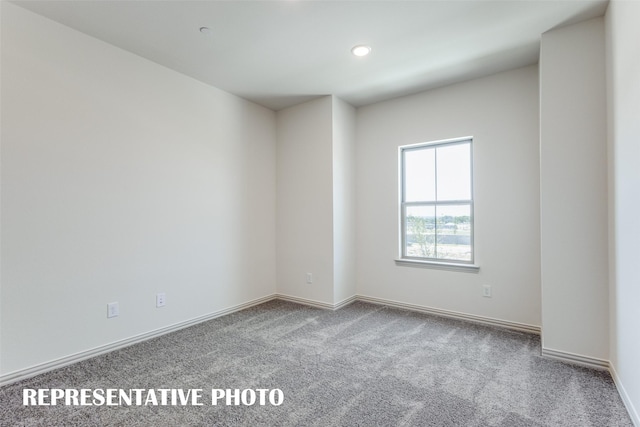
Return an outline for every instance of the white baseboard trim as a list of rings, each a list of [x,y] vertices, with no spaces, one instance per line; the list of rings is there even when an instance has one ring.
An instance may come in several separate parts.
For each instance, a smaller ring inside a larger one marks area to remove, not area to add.
[[[90,358],[129,346],[163,335],[235,312],[276,299],[276,294],[272,294],[234,306],[181,322],[138,335],[67,356],[27,368],[5,374],[0,376],[0,386],[7,385],[19,381]]]
[[[295,303],[323,309],[333,310],[334,308],[333,304],[328,303],[315,300],[298,297],[284,294],[276,294],[276,299]]]
[[[357,295],[352,296],[334,304],[334,310],[337,310],[347,306],[351,304],[356,301],[357,301]]]
[[[360,295],[356,295],[356,300],[361,301],[419,312],[431,314],[439,316],[499,327],[529,333],[540,334],[542,329],[538,326],[492,318],[488,317],[469,314],[419,305],[406,303],[379,298]]]
[[[609,366],[609,371],[613,379],[619,394],[635,427],[640,427],[640,415],[637,410],[634,406],[623,385],[621,380],[618,375],[614,365],[610,361]]]
[[[310,306],[322,309],[337,310],[356,301],[360,301],[467,321],[529,333],[540,334],[540,327],[521,323],[423,306],[361,295],[354,295],[334,304],[283,294],[276,293],[259,298],[234,306],[128,338],[30,367],[6,374],[0,376],[0,387],[103,354],[129,346],[219,317],[236,312],[277,299]],[[542,356],[599,369],[610,369],[621,396],[636,426],[640,427],[638,415],[614,370],[610,365],[608,361],[550,349],[542,348]]]
[[[544,357],[591,368],[603,370],[608,370],[610,365],[609,361],[607,360],[596,358],[558,350],[542,347],[541,354]]]
[[[291,302],[323,309],[336,310],[346,306],[352,303],[357,300],[357,296],[354,295],[342,301],[333,304],[310,299],[293,296],[285,294],[276,294],[274,298],[278,299]]]

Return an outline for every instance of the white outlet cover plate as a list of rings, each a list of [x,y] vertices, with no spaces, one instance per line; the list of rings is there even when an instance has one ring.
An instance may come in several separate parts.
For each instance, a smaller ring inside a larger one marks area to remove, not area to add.
[[[114,302],[112,303],[108,303],[107,306],[108,310],[107,311],[107,318],[111,318],[119,316],[119,306],[118,302]]]

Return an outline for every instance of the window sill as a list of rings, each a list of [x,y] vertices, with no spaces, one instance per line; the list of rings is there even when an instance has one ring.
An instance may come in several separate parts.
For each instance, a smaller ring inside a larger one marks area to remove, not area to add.
[[[434,269],[440,269],[454,271],[473,273],[479,273],[480,266],[473,264],[462,264],[441,262],[427,261],[407,259],[396,259],[395,261],[396,265],[401,266],[414,267]]]

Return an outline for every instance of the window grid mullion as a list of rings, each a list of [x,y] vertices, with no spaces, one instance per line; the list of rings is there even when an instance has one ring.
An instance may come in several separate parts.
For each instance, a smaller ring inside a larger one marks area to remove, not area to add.
[[[438,256],[438,222],[437,218],[438,210],[438,159],[438,150],[436,146],[434,149],[434,181],[435,185],[434,194],[435,194],[434,199],[435,199],[434,204],[434,256],[437,260]]]

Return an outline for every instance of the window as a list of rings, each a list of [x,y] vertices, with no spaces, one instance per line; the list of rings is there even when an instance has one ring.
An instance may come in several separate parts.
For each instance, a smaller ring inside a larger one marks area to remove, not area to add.
[[[442,141],[400,147],[400,179],[401,259],[437,263],[474,264],[473,229],[472,137],[452,140]]]

